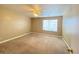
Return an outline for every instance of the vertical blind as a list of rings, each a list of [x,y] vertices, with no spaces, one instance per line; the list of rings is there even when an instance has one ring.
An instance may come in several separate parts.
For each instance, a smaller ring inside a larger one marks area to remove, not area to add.
[[[55,20],[43,20],[43,30],[48,31],[52,31],[57,32],[57,19]]]

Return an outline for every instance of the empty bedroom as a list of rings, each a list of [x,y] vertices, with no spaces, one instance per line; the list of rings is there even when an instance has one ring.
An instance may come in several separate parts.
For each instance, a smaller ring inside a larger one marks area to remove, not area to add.
[[[0,7],[0,54],[66,54],[79,53],[79,48],[78,43],[79,45],[78,41],[79,37],[79,30],[78,32],[79,28],[79,22],[78,17],[79,19],[79,13],[78,15],[79,11],[79,5],[69,4],[71,5],[67,4],[1,4]]]

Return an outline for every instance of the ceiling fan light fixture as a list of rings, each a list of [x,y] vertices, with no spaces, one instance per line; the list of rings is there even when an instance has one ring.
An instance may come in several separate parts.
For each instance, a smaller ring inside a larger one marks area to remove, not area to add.
[[[39,15],[35,13],[34,12],[34,16],[38,17],[37,16]]]

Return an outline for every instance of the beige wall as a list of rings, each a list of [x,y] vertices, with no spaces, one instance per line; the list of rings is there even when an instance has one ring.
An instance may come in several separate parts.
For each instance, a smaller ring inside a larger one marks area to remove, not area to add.
[[[0,41],[3,41],[10,38],[21,35],[25,33],[26,33],[30,32],[30,28],[31,20],[27,17],[19,13],[5,8],[0,6]]]
[[[32,23],[31,27],[32,25],[32,30],[30,31],[35,32],[40,32],[49,33],[61,36],[62,34],[62,16],[57,16],[59,17],[44,17],[32,18],[31,23]],[[54,20],[52,19],[57,19],[58,21],[58,31],[56,32],[49,32],[42,30],[42,21],[45,20]]]
[[[66,12],[65,10],[65,13],[63,17],[63,33],[64,37],[68,43],[72,48],[74,51],[74,53],[79,53],[79,5],[73,5],[70,7],[69,8]]]

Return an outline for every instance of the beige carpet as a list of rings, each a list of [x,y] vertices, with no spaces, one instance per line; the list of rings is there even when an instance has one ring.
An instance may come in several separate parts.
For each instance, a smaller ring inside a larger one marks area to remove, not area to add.
[[[28,35],[27,35],[17,39],[7,42],[3,44],[0,44],[0,53],[6,53],[10,54],[8,53],[12,54],[16,54],[14,53],[19,54],[32,54],[30,53],[34,54],[39,53],[44,53],[42,54],[46,53],[50,53],[59,54],[63,54],[68,53],[67,50],[67,48],[62,39],[55,36],[49,34],[39,33],[33,33]]]

